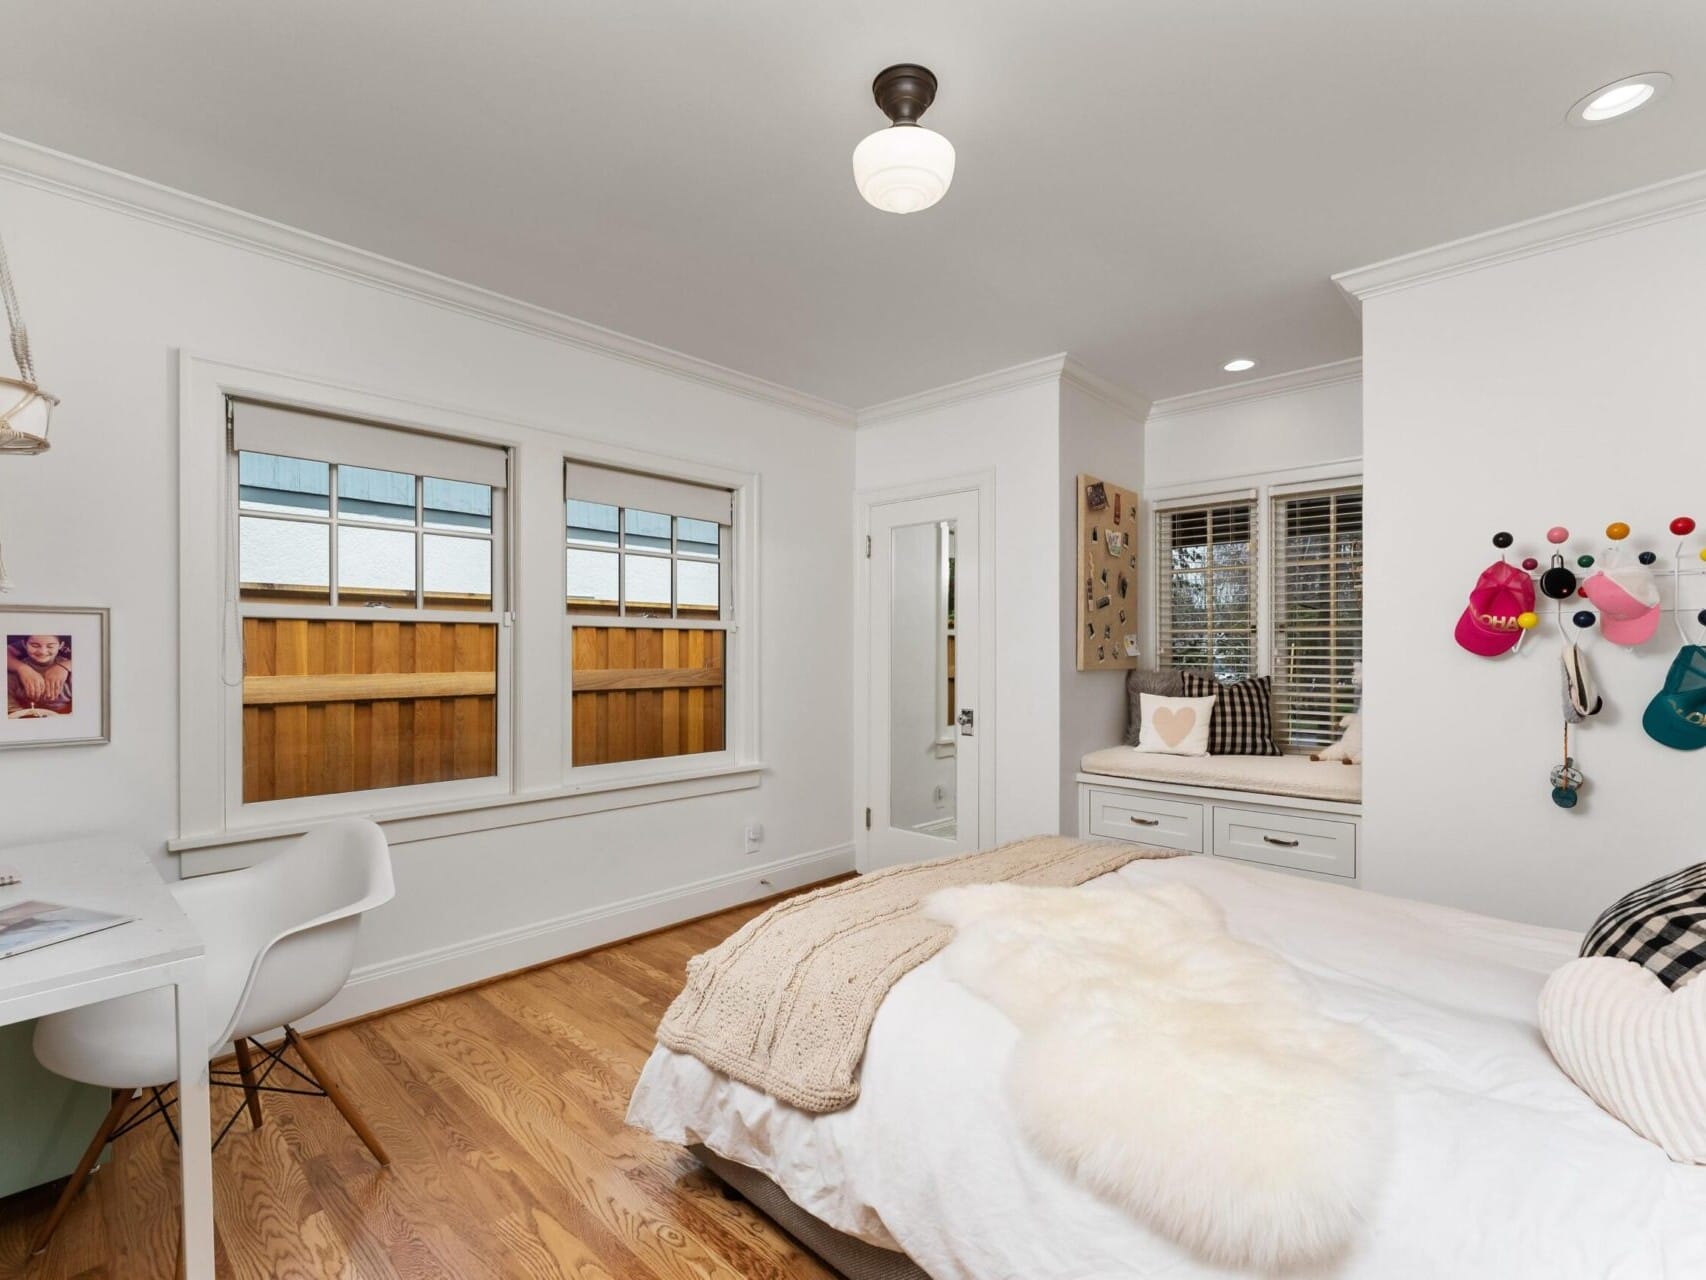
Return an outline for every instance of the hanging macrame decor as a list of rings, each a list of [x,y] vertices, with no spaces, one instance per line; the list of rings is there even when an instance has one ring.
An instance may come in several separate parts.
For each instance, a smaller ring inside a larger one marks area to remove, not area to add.
[[[27,332],[16,296],[3,239],[0,239],[0,297],[3,301],[9,327],[11,349],[20,376],[16,378],[0,376],[0,455],[34,455],[49,449],[49,421],[58,399],[37,386]]]
[[[3,303],[9,327],[10,345],[19,373],[17,379],[0,375],[0,456],[27,456],[42,453],[49,448],[49,423],[58,399],[37,386],[27,332],[18,303],[3,240],[0,238],[0,299]],[[12,590],[3,554],[0,549],[0,593]]]

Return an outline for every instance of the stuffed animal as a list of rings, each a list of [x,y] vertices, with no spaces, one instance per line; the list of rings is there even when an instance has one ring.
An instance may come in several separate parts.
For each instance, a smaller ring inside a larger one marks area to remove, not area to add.
[[[1359,698],[1359,710],[1342,718],[1338,725],[1344,732],[1339,740],[1310,757],[1313,761],[1337,761],[1346,764],[1362,764],[1362,735]],[[1359,660],[1353,667],[1352,684],[1360,691],[1362,684],[1362,664]]]

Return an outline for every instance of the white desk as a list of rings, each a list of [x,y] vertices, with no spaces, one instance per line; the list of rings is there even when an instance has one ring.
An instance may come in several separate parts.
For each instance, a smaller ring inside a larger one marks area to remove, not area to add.
[[[135,916],[133,922],[0,960],[0,1026],[156,987],[174,987],[179,1075],[184,1274],[187,1280],[214,1280],[214,1264],[207,1021],[204,1011],[204,944],[143,852],[119,839],[93,838],[0,849],[0,862],[16,868],[23,882],[0,890],[0,906],[35,899]]]

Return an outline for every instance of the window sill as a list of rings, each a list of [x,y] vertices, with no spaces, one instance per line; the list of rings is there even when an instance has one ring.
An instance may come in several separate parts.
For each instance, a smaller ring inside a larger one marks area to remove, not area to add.
[[[389,843],[396,845],[746,789],[758,787],[766,767],[762,762],[743,763],[594,781],[542,791],[508,794],[392,810],[374,809],[364,815],[383,826]],[[252,863],[245,847],[299,835],[317,822],[304,821],[230,829],[222,832],[180,837],[167,842],[167,851],[181,855],[180,872],[187,876],[232,869]]]

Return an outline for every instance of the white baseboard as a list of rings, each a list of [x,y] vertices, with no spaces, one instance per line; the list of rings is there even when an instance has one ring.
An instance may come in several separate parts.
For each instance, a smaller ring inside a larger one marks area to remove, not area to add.
[[[844,844],[787,858],[488,935],[358,967],[339,996],[300,1026],[305,1029],[341,1022],[715,912],[854,870],[854,846]]]

